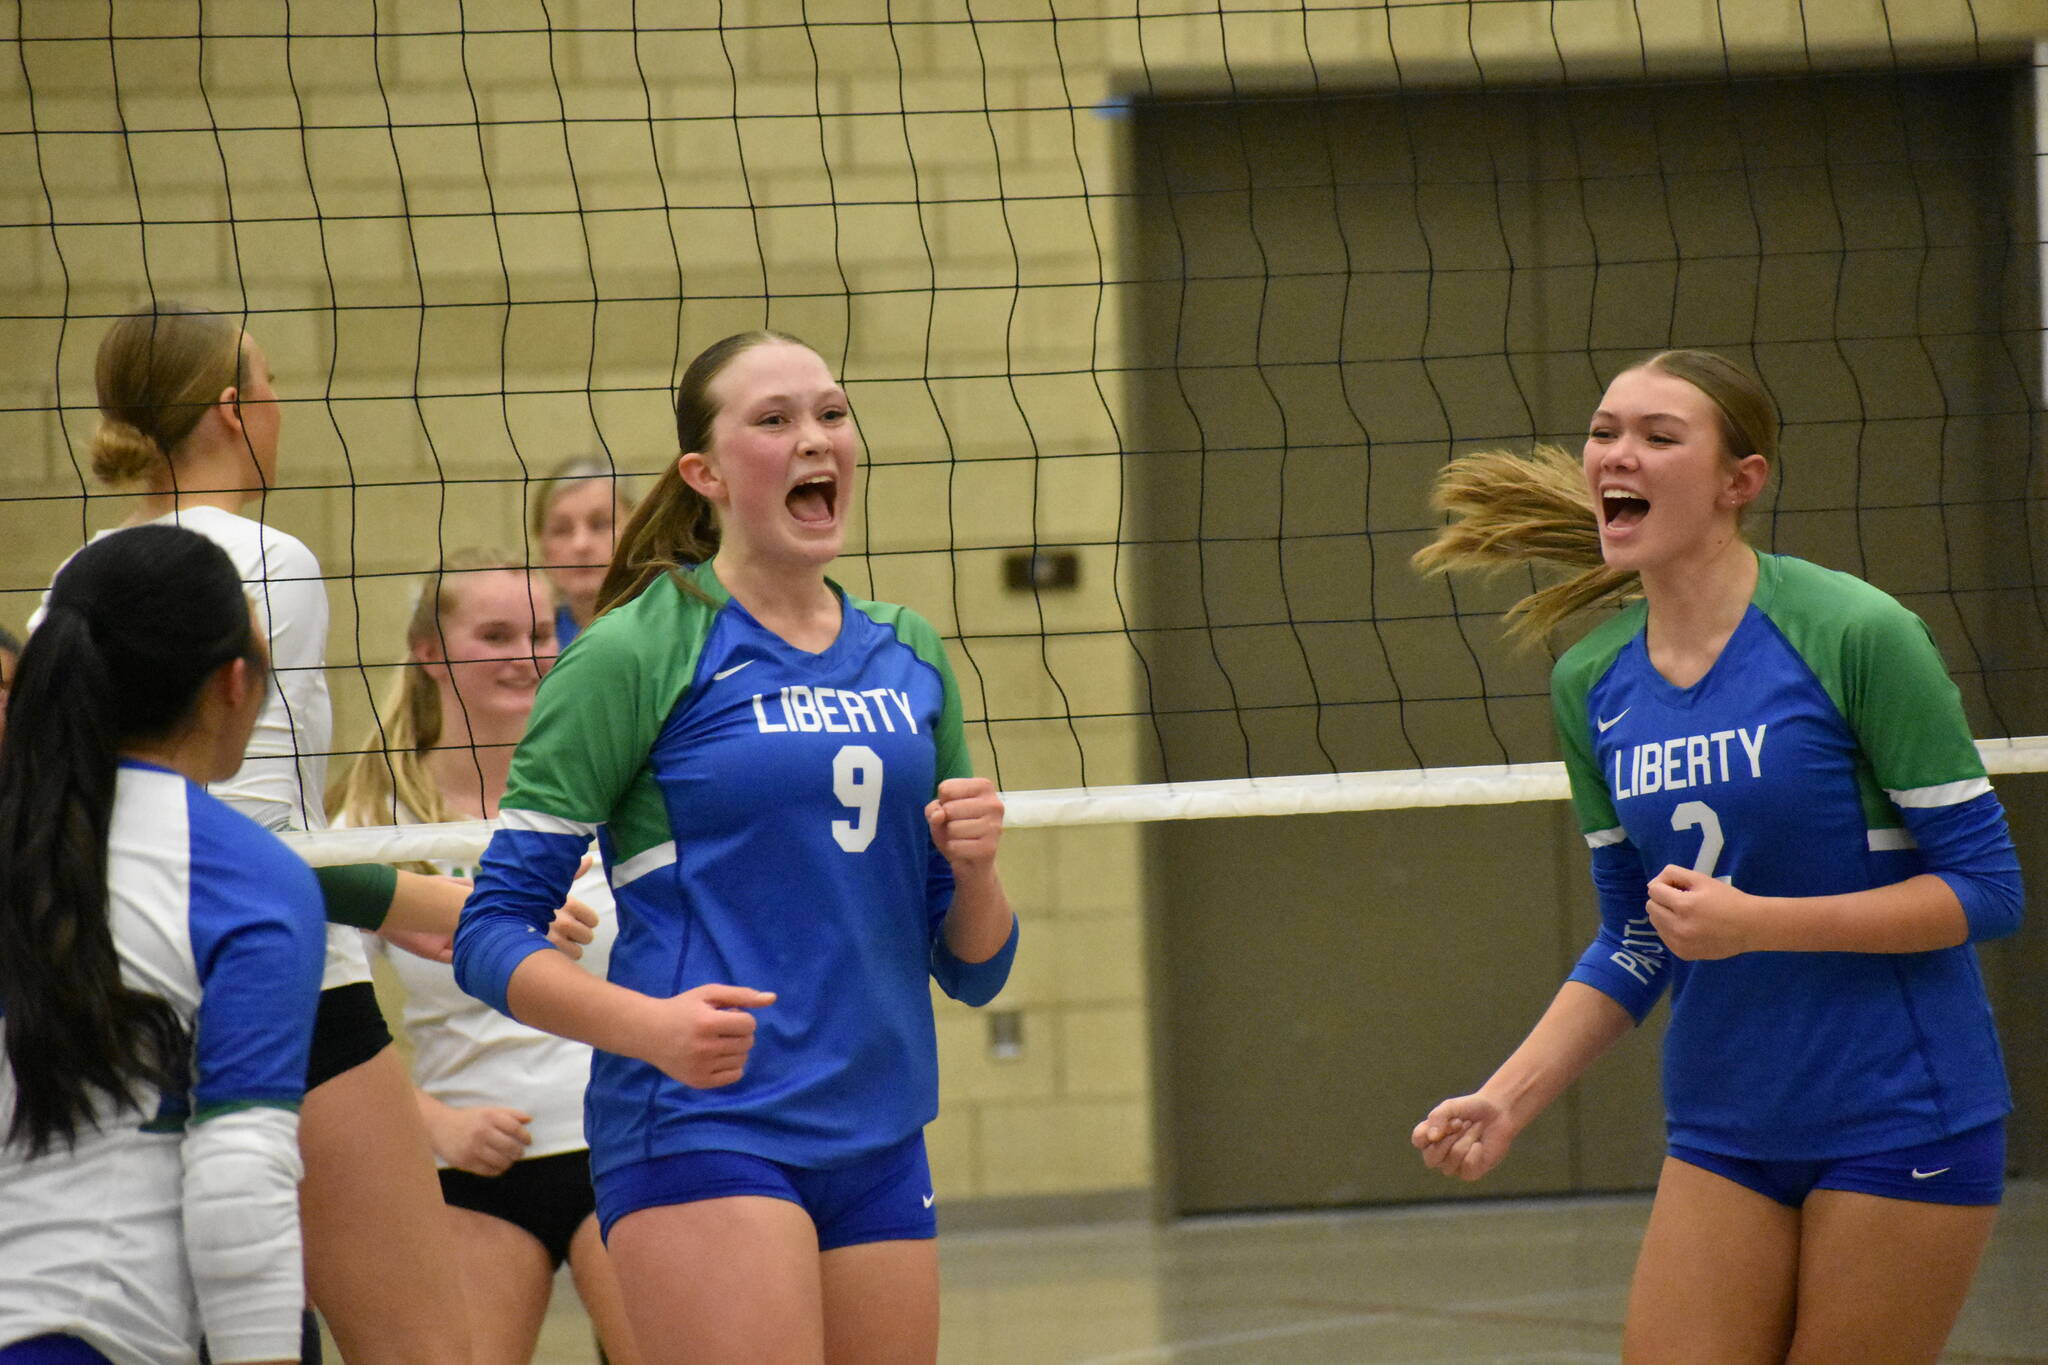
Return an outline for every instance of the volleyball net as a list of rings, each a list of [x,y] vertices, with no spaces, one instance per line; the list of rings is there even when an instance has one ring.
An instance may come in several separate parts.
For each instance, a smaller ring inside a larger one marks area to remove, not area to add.
[[[1759,544],[1863,575],[1930,621],[1995,772],[2048,770],[2048,480],[2042,402],[2044,81],[2023,4],[1456,2],[1352,5],[1015,0],[431,3],[18,4],[0,134],[0,336],[6,337],[0,624],[20,625],[61,557],[133,505],[90,481],[94,349],[111,318],[164,298],[235,312],[266,348],[286,402],[280,480],[250,511],[306,540],[329,575],[337,762],[384,746],[374,700],[408,663],[402,627],[423,574],[464,548],[504,544],[541,563],[528,523],[540,481],[574,455],[644,483],[675,454],[671,392],[682,367],[709,340],[763,324],[805,337],[845,381],[866,443],[854,538],[833,573],[854,594],[908,603],[933,620],[953,651],[978,768],[1005,788],[1016,826],[1557,799],[1564,794],[1547,705],[1548,653],[1508,647],[1498,617],[1535,579],[1423,581],[1407,564],[1435,527],[1427,485],[1448,457],[1481,446],[1576,445],[1605,380],[1635,356],[1678,345],[1722,350],[1760,371],[1785,415],[1784,467],[1751,529]],[[486,827],[324,835],[316,860],[472,856]]]

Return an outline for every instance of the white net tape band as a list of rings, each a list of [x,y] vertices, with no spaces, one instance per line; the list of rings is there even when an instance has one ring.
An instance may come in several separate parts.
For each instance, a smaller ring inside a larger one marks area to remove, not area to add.
[[[1005,793],[1006,823],[1015,828],[1345,812],[1445,806],[1502,804],[1565,799],[1569,793],[1562,764],[1553,762],[1362,773],[1311,775],[1117,787],[1036,790]],[[494,821],[475,820],[447,824],[286,833],[285,839],[314,866],[368,862],[442,861],[473,865],[497,827]],[[2048,771],[2048,736],[1979,741],[1978,748],[1992,775]]]

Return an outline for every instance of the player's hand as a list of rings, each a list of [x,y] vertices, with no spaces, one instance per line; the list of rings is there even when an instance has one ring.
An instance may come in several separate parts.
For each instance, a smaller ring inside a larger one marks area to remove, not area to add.
[[[1664,945],[1677,957],[1691,961],[1724,959],[1753,949],[1753,917],[1748,913],[1755,900],[1727,883],[1685,867],[1670,864],[1649,883],[1646,910]]]
[[[993,864],[1003,827],[1004,804],[991,779],[972,777],[948,779],[939,784],[935,798],[925,809],[934,844],[949,863],[959,868]]]
[[[752,1011],[774,1004],[775,993],[713,982],[658,1002],[660,1034],[646,1059],[673,1078],[693,1088],[707,1089],[728,1085],[742,1078],[754,1039],[757,1025]]]
[[[431,1144],[437,1156],[456,1169],[487,1177],[500,1175],[523,1156],[532,1139],[527,1127],[533,1116],[517,1109],[496,1106],[458,1107],[435,1103],[421,1106]]]
[[[599,918],[597,911],[571,896],[558,910],[547,936],[550,943],[572,959],[580,959],[583,953],[583,946],[591,943]]]
[[[1475,1182],[1505,1159],[1514,1137],[1500,1104],[1478,1093],[1443,1100],[1412,1130],[1411,1143],[1420,1151],[1426,1166],[1447,1176]]]

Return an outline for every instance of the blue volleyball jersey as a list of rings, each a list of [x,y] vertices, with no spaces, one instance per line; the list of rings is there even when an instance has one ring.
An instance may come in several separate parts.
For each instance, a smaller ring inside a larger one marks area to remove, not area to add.
[[[1648,882],[1669,864],[1691,867],[1760,897],[1802,897],[1860,892],[1931,872],[1957,892],[1974,941],[2016,928],[2020,906],[2017,858],[1952,684],[1923,623],[1891,598],[1857,579],[1791,558],[1763,555],[1753,601],[1714,665],[1693,687],[1673,687],[1650,664],[1644,633],[1646,607],[1638,602],[1570,649],[1554,669],[1553,698],[1576,808],[1592,854],[1603,926],[1571,977],[1604,991],[1640,1020],[1668,984],[1673,1004],[1663,1063],[1671,1142],[1761,1160],[1822,1159],[1875,1152],[1932,1140],[1994,1120],[2011,1109],[1998,1041],[1972,947],[1909,954],[1753,952],[1718,961],[1684,962],[1667,955],[1645,910]]]
[[[0,1345],[52,1332],[79,1336],[120,1365],[195,1360],[202,1329],[220,1359],[276,1359],[296,1354],[303,1297],[296,1196],[300,1165],[295,1135],[324,957],[323,905],[313,873],[273,835],[175,772],[125,759],[119,769],[108,838],[108,920],[124,984],[162,998],[192,1033],[189,1084],[160,1094],[137,1086],[140,1111],[103,1102],[75,1144],[29,1159],[13,1148],[0,1149]],[[13,1111],[13,1073],[0,1055],[0,1131]]]
[[[715,981],[779,993],[763,1011],[744,1078],[730,1086],[696,1091],[636,1059],[597,1052],[585,1107],[594,1171],[688,1150],[732,1149],[799,1166],[828,1168],[884,1148],[913,1133],[937,1114],[936,1048],[927,975],[970,1004],[992,998],[1006,976],[1015,941],[987,963],[963,964],[947,950],[939,931],[952,899],[952,872],[933,845],[923,811],[939,781],[968,773],[958,694],[936,632],[909,610],[844,596],[839,637],[821,654],[799,650],[756,622],[703,565],[689,574],[690,589],[667,577],[590,625],[544,680],[455,947],[460,984],[503,1011],[509,975],[542,938],[593,831],[599,837],[620,919],[608,977],[616,984],[661,998]]]

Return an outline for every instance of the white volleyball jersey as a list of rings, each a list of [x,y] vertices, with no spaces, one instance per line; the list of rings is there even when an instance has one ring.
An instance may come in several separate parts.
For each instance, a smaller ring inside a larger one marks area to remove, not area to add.
[[[208,537],[228,554],[248,589],[271,648],[272,690],[253,730],[243,765],[234,777],[211,785],[209,791],[268,829],[325,829],[324,790],[333,726],[323,658],[329,629],[329,606],[319,561],[300,540],[270,525],[214,507],[192,507],[155,519],[155,524],[178,525]],[[356,930],[337,925],[329,930],[323,988],[369,980],[368,965]],[[40,608],[29,624],[32,630],[43,614]]]
[[[592,1054],[590,1046],[526,1026],[459,989],[449,964],[432,962],[365,934],[365,946],[383,954],[406,993],[402,1024],[414,1047],[412,1079],[422,1091],[448,1105],[465,1108],[501,1105],[530,1113],[528,1158],[585,1150],[583,1112]],[[601,865],[594,855],[591,869],[575,881],[569,894],[597,912],[600,920],[578,964],[601,979],[606,977],[617,926],[611,892]],[[474,869],[446,863],[435,865],[445,875],[470,876]]]
[[[175,1093],[144,1090],[133,1110],[103,1104],[97,1126],[31,1160],[19,1147],[0,1148],[0,1345],[55,1332],[80,1337],[119,1365],[194,1361],[202,1331],[220,1362],[295,1357],[303,1292],[296,1186],[302,1171],[295,1137],[322,963],[322,900],[311,871],[277,839],[175,772],[125,760],[119,772],[108,848],[109,922],[125,983],[164,999],[192,1033],[190,1084]],[[12,1119],[16,1093],[12,1069],[0,1055],[0,1133]]]

